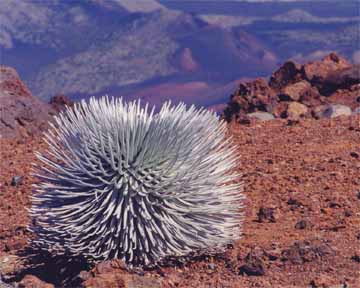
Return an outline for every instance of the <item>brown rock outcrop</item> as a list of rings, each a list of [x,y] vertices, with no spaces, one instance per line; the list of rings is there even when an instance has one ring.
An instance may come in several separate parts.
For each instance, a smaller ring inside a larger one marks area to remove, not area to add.
[[[53,112],[50,106],[37,98],[31,95],[31,93],[24,83],[20,79],[17,73],[13,68],[2,66],[0,68],[0,138],[12,138],[18,136],[33,135],[45,130]]]
[[[268,83],[263,78],[241,84],[238,89],[231,97],[231,99],[223,113],[223,118],[228,121],[235,120],[240,122],[248,116],[245,115],[258,111],[262,111],[271,113],[277,118],[288,118],[293,120],[303,117],[313,117],[317,118],[322,115],[320,106],[324,107],[329,104],[340,104],[348,106],[353,110],[360,105],[360,65],[352,65],[343,58],[333,52],[319,61],[312,62],[302,65],[289,61],[285,63],[276,71],[272,74]]]
[[[6,93],[10,95],[20,95],[26,97],[30,97],[32,96],[30,91],[26,86],[19,78],[18,74],[15,69],[14,69],[10,67],[0,66],[0,90],[2,93]]]
[[[334,53],[331,53],[320,61],[311,62],[306,64],[302,67],[303,74],[305,79],[311,83],[312,85],[317,87],[321,90],[325,89],[323,86],[328,76],[337,71],[352,67],[351,64],[345,59],[341,57]]]
[[[258,111],[271,112],[277,101],[275,92],[268,84],[266,80],[262,78],[259,78],[253,81],[240,84],[238,89],[231,97],[231,103],[224,111],[225,118],[230,122],[232,115],[237,114],[241,115],[242,114],[256,112]]]
[[[302,69],[301,65],[298,64],[292,61],[288,61],[283,64],[280,68],[271,75],[269,83],[269,86],[275,89],[280,89],[286,86],[291,83],[295,83],[299,81],[303,78],[301,70]]]

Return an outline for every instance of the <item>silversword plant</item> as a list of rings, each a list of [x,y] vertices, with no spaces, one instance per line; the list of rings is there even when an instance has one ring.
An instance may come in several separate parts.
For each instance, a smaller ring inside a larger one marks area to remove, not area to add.
[[[33,221],[30,229],[38,235],[33,244],[54,253],[80,255],[96,260],[121,259],[132,265],[148,265],[156,263],[168,256],[184,256],[191,252],[212,249],[218,249],[240,237],[241,220],[242,186],[238,174],[233,172],[237,161],[236,149],[231,140],[226,134],[226,124],[220,121],[216,114],[205,109],[187,108],[183,103],[172,107],[169,101],[163,105],[157,114],[147,106],[140,106],[140,101],[126,103],[120,98],[103,97],[99,99],[91,98],[88,104],[85,100],[57,116],[45,136],[49,148],[43,153],[36,153],[41,164],[35,167],[37,177],[40,181],[35,185],[30,212]]]

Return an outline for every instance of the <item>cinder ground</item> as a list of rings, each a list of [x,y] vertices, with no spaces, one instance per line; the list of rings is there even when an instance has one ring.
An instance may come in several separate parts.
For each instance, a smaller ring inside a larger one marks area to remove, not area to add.
[[[144,273],[140,278],[156,280],[163,287],[348,287],[360,287],[360,116],[325,120],[302,120],[298,123],[289,123],[285,120],[277,120],[266,122],[254,122],[249,125],[230,125],[229,129],[237,143],[240,156],[238,169],[242,172],[245,185],[246,203],[246,215],[244,223],[243,237],[224,253],[215,257],[202,257],[183,266],[167,267]],[[26,239],[31,236],[24,230],[28,222],[27,210],[33,179],[30,175],[30,162],[35,161],[33,151],[44,149],[45,145],[40,139],[25,138],[18,141],[0,140],[1,149],[0,164],[0,256],[15,254],[26,246]],[[129,277],[128,272],[108,265],[106,269],[100,268],[81,274],[87,287],[122,287],[128,282],[120,280]],[[15,187],[11,185],[11,178],[16,175],[24,176],[22,183]],[[33,269],[31,273],[46,281],[51,281],[51,270],[45,278],[43,271],[38,273]],[[23,276],[19,266],[16,280]]]

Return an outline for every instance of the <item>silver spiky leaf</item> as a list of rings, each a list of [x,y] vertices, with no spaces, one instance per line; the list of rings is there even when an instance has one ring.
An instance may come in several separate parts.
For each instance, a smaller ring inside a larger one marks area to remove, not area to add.
[[[238,175],[233,173],[237,159],[235,148],[226,132],[226,125],[212,112],[192,106],[188,109],[183,103],[172,107],[169,101],[163,105],[159,113],[155,114],[153,109],[149,112],[148,105],[141,107],[139,102],[124,103],[121,99],[104,97],[98,100],[92,97],[88,103],[83,101],[56,117],[54,123],[45,136],[48,148],[45,153],[36,155],[42,164],[36,167],[39,183],[35,185],[30,212],[33,222],[31,230],[38,234],[34,244],[55,253],[68,253],[85,256],[97,260],[120,258],[130,264],[141,265],[153,264],[169,256],[183,256],[193,251],[199,251],[209,248],[219,248],[240,237],[242,188]]]

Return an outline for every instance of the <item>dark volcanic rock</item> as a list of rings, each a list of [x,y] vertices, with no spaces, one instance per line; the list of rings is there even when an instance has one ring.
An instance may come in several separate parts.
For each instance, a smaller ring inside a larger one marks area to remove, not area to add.
[[[11,181],[11,185],[16,187],[17,186],[21,184],[23,180],[23,177],[21,176],[16,175],[18,176],[14,176]]]
[[[322,243],[318,241],[298,241],[288,248],[282,251],[281,260],[285,262],[290,262],[293,264],[301,264],[305,262],[309,262],[323,259],[321,258],[329,255],[333,255],[334,253],[333,249],[327,244]]]
[[[272,74],[269,82],[269,86],[275,89],[279,90],[284,87],[291,83],[295,83],[301,80],[302,80],[301,67],[302,66],[292,61],[288,61],[283,64],[279,69]]]
[[[357,84],[360,84],[360,65],[355,65],[343,69],[337,70],[331,73],[325,78],[321,93],[325,95],[329,95],[339,89],[349,89],[353,86]]]
[[[299,230],[311,228],[313,225],[310,221],[306,220],[303,219],[303,220],[298,221],[295,225],[295,229],[301,229]]]
[[[74,102],[64,95],[56,95],[50,99],[49,103],[53,109],[57,112],[59,112],[65,110],[66,106],[71,107],[75,106],[74,105]]]
[[[262,223],[265,222],[269,222],[274,223],[276,222],[275,215],[275,210],[274,208],[270,208],[260,207],[259,211],[257,215],[258,217],[258,222]]]
[[[352,256],[351,259],[356,262],[360,263],[360,255],[356,254]]]
[[[0,138],[11,138],[22,135],[32,135],[37,134],[47,128],[47,124],[50,119],[53,112],[50,106],[35,97],[33,97],[27,87],[19,78],[18,74],[13,68],[2,66],[0,68]]]
[[[245,274],[249,276],[260,276],[265,275],[265,263],[263,258],[265,257],[265,252],[261,249],[257,247],[247,254],[245,261],[246,263],[240,266],[239,269],[239,274],[242,274],[241,275]]]

